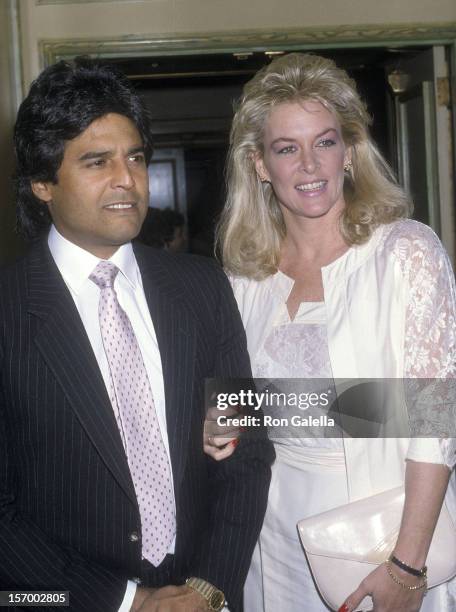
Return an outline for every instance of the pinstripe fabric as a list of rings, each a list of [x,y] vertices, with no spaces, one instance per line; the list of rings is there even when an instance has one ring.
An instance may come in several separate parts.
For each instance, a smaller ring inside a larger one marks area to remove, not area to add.
[[[204,377],[249,376],[249,367],[244,334],[230,288],[222,272],[212,263],[191,257],[174,257],[164,253],[141,248],[135,249],[161,353],[165,386],[167,419],[177,512],[177,533],[175,554],[164,567],[155,570],[140,560],[140,542],[130,541],[129,534],[140,531],[140,518],[130,474],[112,410],[93,352],[74,304],[44,244],[38,244],[26,259],[0,274],[0,588],[69,589],[72,611],[109,612],[119,608],[128,578],[138,576],[151,586],[182,582],[189,574],[205,578],[225,591],[233,611],[239,609],[241,589],[264,513],[273,451],[267,441],[242,442],[232,459],[217,464],[204,456],[202,446]]]

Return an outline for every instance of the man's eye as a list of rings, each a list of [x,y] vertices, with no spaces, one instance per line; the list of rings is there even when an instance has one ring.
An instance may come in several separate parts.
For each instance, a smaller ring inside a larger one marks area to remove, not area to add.
[[[140,153],[137,154],[129,156],[129,160],[133,162],[140,163],[144,163],[145,161],[145,159],[144,154]]]
[[[101,158],[99,159],[95,159],[90,161],[88,165],[89,169],[91,167],[102,167],[106,164],[106,160]]]

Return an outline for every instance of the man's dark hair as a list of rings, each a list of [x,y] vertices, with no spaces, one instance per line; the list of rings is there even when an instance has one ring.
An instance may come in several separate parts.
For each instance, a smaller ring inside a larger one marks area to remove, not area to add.
[[[17,229],[25,237],[31,239],[36,237],[52,223],[48,208],[32,193],[31,181],[57,182],[57,172],[63,160],[65,142],[78,136],[94,121],[109,113],[117,113],[130,119],[135,125],[143,141],[146,162],[149,163],[152,152],[151,136],[147,112],[127,78],[113,67],[80,56],[70,62],[60,61],[44,70],[32,84],[28,95],[20,106],[14,132],[16,163],[15,181],[17,214]]]

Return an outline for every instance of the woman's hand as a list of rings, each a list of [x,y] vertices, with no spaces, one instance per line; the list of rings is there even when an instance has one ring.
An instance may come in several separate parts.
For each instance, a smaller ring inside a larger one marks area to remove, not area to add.
[[[344,603],[339,610],[339,612],[352,612],[361,602],[366,596],[370,595],[373,600],[373,612],[419,612],[426,589],[424,588],[417,590],[408,590],[395,583],[393,579],[388,575],[386,564],[382,564],[367,576],[353,593],[349,595]],[[411,575],[394,566],[391,570],[400,581],[410,586],[422,584],[424,578],[418,578]]]
[[[227,408],[223,410],[213,407],[208,410],[204,424],[203,439],[203,444],[204,452],[217,461],[223,460],[232,455],[239,441],[240,432],[240,428],[230,424],[230,419],[226,419],[226,424],[222,425],[217,423],[217,420],[220,416],[229,417],[237,416],[238,414],[235,408]]]
[[[434,530],[443,502],[450,475],[450,471],[446,465],[407,460],[405,479],[405,502],[401,525],[393,554],[411,568],[422,568],[425,563]],[[426,589],[409,590],[402,587],[394,581],[388,573],[386,564],[382,564],[367,576],[358,587],[346,600],[344,605],[339,608],[340,612],[353,612],[366,595],[371,595],[374,603],[374,612],[417,612],[420,608]],[[391,571],[397,579],[406,584],[412,586],[422,583],[422,578],[413,576],[395,565],[390,567]]]

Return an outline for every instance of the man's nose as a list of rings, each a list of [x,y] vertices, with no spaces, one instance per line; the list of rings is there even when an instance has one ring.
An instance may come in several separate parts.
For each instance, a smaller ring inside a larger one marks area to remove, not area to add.
[[[129,164],[127,160],[115,160],[113,164],[112,175],[112,188],[122,188],[128,190],[135,186],[135,181],[132,169]]]

